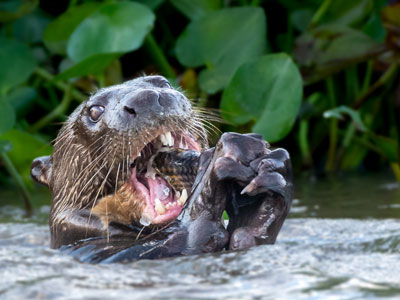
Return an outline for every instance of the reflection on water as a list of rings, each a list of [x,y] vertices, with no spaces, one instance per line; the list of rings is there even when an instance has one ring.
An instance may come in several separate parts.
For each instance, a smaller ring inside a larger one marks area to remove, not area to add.
[[[34,219],[23,219],[23,210],[12,206],[2,206],[0,213],[0,299],[81,299],[85,298],[138,299],[349,299],[398,299],[400,295],[400,223],[396,218],[400,216],[400,191],[389,176],[376,175],[364,177],[346,177],[336,181],[327,179],[313,183],[306,179],[298,179],[295,205],[275,245],[256,247],[247,251],[204,255],[152,261],[141,261],[129,264],[93,265],[78,263],[68,256],[48,248],[49,238],[47,224],[48,206],[41,206]],[[0,199],[4,203],[2,193]]]

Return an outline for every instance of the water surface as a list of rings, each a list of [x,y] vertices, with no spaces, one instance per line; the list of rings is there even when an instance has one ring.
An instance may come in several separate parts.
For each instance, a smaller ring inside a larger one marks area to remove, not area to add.
[[[25,219],[21,208],[10,205],[16,197],[12,191],[4,191],[0,193],[0,258],[0,299],[89,299],[97,298],[120,299],[321,299],[400,299],[400,189],[389,174],[378,174],[312,181],[307,178],[297,179],[296,192],[293,209],[281,232],[275,245],[255,247],[247,251],[233,252],[150,261],[141,261],[128,264],[93,265],[80,263],[65,254],[49,249],[49,231],[46,223],[49,209],[47,193],[36,193],[37,210],[33,218]]]

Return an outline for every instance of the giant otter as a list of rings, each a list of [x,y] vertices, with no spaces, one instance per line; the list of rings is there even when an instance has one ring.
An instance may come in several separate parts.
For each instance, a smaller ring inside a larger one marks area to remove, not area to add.
[[[206,131],[202,122],[202,113],[195,109],[181,92],[174,89],[163,76],[145,76],[121,84],[100,90],[76,108],[60,131],[55,141],[52,156],[36,158],[32,164],[31,174],[35,180],[48,186],[52,193],[52,202],[49,222],[52,248],[61,248],[83,261],[94,262],[128,261],[145,258],[149,259],[220,251],[224,249],[245,249],[254,245],[274,243],[291,205],[293,185],[290,160],[287,151],[283,149],[270,150],[268,144],[257,134],[224,133],[214,148],[208,148]],[[224,210],[229,215],[229,222],[226,227],[222,218]]]

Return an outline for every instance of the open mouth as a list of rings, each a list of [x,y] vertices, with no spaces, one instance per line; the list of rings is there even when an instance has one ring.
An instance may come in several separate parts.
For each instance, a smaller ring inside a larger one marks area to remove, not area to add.
[[[131,173],[130,182],[133,188],[145,202],[145,207],[141,216],[140,223],[145,226],[164,223],[174,220],[180,213],[190,193],[190,189],[187,184],[178,184],[170,179],[171,177],[159,172],[157,166],[154,165],[154,160],[161,152],[176,151],[194,151],[199,152],[200,148],[198,144],[193,138],[186,134],[179,134],[167,132],[161,134],[143,147],[131,164]]]

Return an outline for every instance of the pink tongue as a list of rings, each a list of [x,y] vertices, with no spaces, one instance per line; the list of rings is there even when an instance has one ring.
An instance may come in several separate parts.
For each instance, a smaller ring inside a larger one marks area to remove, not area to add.
[[[154,203],[156,198],[160,199],[162,201],[172,201],[172,192],[167,182],[163,179],[157,176],[154,180],[150,178],[148,178],[148,183],[150,191],[150,197],[152,202]]]

